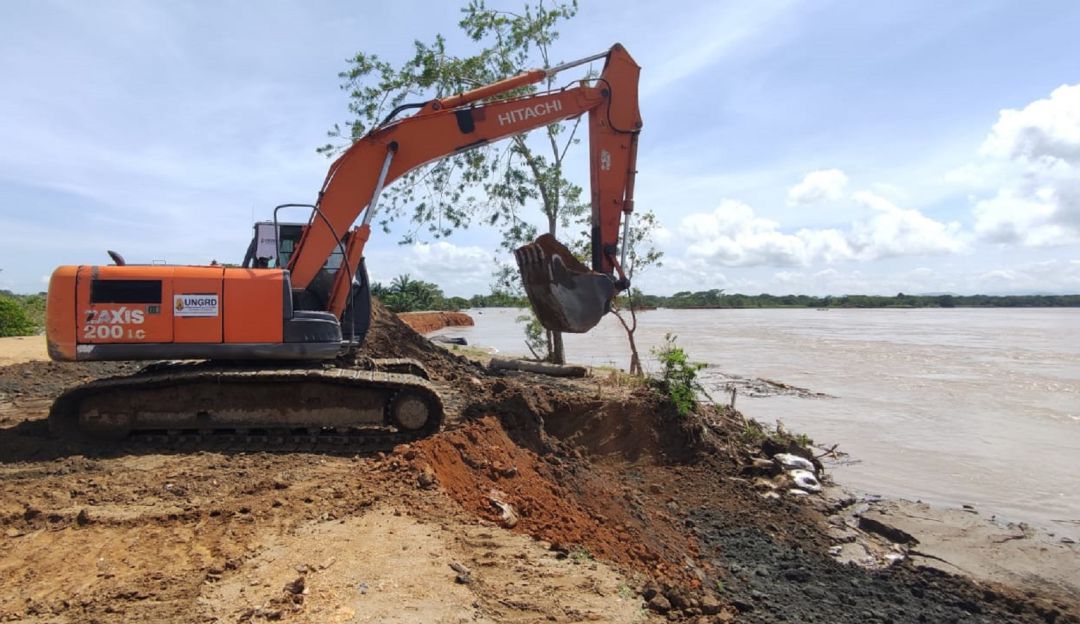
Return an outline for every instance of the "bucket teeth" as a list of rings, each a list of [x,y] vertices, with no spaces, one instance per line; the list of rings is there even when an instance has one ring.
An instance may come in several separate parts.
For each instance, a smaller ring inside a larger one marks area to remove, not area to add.
[[[573,256],[568,249],[549,235],[544,234],[535,241],[514,250],[526,293],[535,312],[542,325],[549,330],[573,333],[583,333],[595,326],[610,308],[615,292],[613,280],[609,276],[591,271]]]

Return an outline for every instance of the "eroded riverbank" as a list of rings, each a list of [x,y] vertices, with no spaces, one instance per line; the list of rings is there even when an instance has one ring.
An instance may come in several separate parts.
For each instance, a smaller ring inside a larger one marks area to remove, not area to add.
[[[1038,525],[1080,541],[1080,477],[1073,460],[1080,452],[1080,309],[932,310],[657,310],[641,314],[638,341],[647,368],[657,368],[649,353],[670,331],[693,359],[710,364],[702,373],[708,391],[725,404],[730,383],[738,387],[737,407],[751,417],[769,423],[779,421],[825,445],[837,444],[849,457],[831,468],[841,483],[863,491],[954,507],[971,504],[987,515]],[[526,353],[516,310],[472,310],[477,326],[441,332],[466,338],[472,346],[496,348],[502,354]],[[569,360],[581,363],[627,367],[626,337],[616,321],[607,317],[592,333],[565,337]],[[760,380],[771,380],[809,391],[804,394],[760,391]]]
[[[909,558],[875,557],[867,568],[841,564],[833,552],[828,499],[791,493],[771,456],[778,450],[804,451],[745,433],[747,425],[735,411],[711,408],[684,419],[650,391],[614,373],[570,382],[521,373],[496,374],[428,343],[380,312],[366,348],[369,355],[422,358],[450,407],[448,430],[428,439],[391,448],[323,451],[198,448],[166,449],[136,442],[115,446],[69,444],[49,437],[44,419],[50,399],[64,388],[90,377],[130,372],[132,365],[23,364],[0,369],[0,616],[29,621],[439,621],[548,621],[821,622],[918,621],[1075,622],[1075,604],[1049,587],[1037,592],[972,581],[919,566]]]

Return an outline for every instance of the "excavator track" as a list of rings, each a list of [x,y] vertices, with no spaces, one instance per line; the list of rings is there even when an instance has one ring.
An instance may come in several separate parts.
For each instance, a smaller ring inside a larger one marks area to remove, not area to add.
[[[231,450],[252,448],[291,451],[384,447],[426,436],[440,430],[444,417],[443,403],[432,384],[419,375],[389,371],[403,370],[424,374],[423,367],[414,362],[389,360],[372,370],[344,367],[300,367],[288,368],[228,366],[211,363],[174,363],[153,365],[136,375],[97,380],[68,390],[55,400],[48,419],[51,432],[68,440],[91,440]]]

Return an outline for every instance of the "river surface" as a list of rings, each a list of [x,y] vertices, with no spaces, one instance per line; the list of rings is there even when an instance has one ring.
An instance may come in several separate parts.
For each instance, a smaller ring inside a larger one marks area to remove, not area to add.
[[[658,368],[650,353],[670,331],[693,360],[709,364],[702,376],[714,399],[728,401],[724,388],[732,375],[773,380],[833,396],[821,398],[737,396],[737,407],[746,415],[770,424],[780,419],[788,429],[808,434],[820,445],[838,444],[849,460],[830,466],[838,482],[866,492],[948,505],[972,504],[985,514],[1037,523],[1060,535],[1080,536],[1080,309],[895,309],[851,310],[776,309],[770,310],[658,310],[641,313],[637,340],[648,371]],[[441,330],[440,334],[466,337],[471,345],[514,356],[527,353],[517,309],[470,310],[476,326]],[[626,334],[610,314],[590,334],[566,336],[568,362],[628,367]]]

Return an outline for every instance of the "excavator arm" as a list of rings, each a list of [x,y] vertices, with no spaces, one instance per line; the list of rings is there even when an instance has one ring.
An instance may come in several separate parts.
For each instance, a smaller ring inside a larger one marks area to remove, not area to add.
[[[618,258],[620,226],[627,228],[632,210],[637,140],[642,125],[637,98],[639,67],[621,45],[615,44],[608,52],[546,70],[534,70],[463,94],[424,103],[414,115],[379,126],[353,144],[331,165],[309,224],[290,261],[293,289],[307,289],[332,251],[345,241],[345,257],[335,277],[327,308],[339,319],[343,315],[383,188],[415,168],[439,159],[560,121],[588,113],[592,199],[592,271],[579,262],[549,234],[518,250],[516,255],[528,296],[542,323],[552,330],[583,332],[594,326],[607,311],[615,294],[629,286],[622,269],[624,258]],[[490,99],[530,84],[538,83],[555,73],[600,58],[607,58],[599,78],[560,90],[508,99]],[[363,212],[360,227],[349,229]]]

